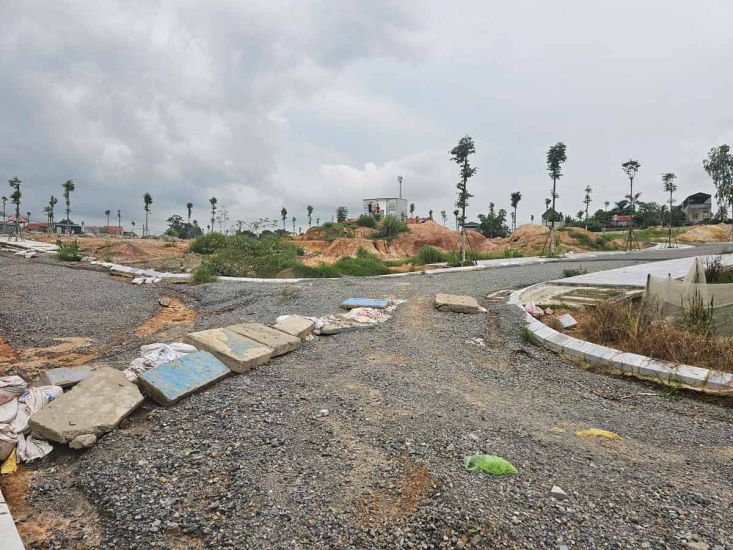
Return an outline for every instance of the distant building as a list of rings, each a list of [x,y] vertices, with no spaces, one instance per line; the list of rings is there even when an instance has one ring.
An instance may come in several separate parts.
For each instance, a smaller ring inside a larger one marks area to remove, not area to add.
[[[400,198],[372,198],[368,199],[363,199],[363,205],[364,213],[369,214],[379,214],[384,216],[392,214],[398,218],[407,218],[408,214],[408,204],[406,199]]]
[[[466,231],[474,231],[479,232],[480,223],[476,222],[466,222],[464,225]]]
[[[711,219],[712,217],[712,208],[711,195],[706,193],[699,192],[689,196],[682,201],[679,209],[685,214],[687,221],[694,223],[702,223]]]
[[[74,234],[81,234],[83,231],[83,227],[70,220],[63,219],[63,220],[54,223],[54,233],[65,233],[70,232]]]
[[[48,228],[49,226],[48,222],[31,222],[27,223],[25,229],[28,231],[33,231],[48,232]]]
[[[631,223],[633,218],[632,215],[612,215],[612,221],[613,225],[617,227],[628,227]]]
[[[564,226],[564,218],[562,214],[563,213],[559,213],[552,208],[548,208],[542,215],[542,225],[543,225],[549,228],[552,226],[552,222],[554,218],[554,224],[555,230]]]

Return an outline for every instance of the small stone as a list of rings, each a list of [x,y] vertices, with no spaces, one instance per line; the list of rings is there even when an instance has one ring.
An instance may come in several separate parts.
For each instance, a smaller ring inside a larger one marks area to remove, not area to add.
[[[166,297],[161,297],[159,300],[159,305],[163,307],[168,307],[171,305],[171,301],[170,298]]]
[[[455,445],[452,443],[451,443],[446,447],[446,451],[451,452],[455,451]]]
[[[480,308],[475,298],[468,296],[460,296],[444,294],[437,294],[434,301],[434,307],[442,311],[448,310],[453,312],[462,313],[475,314],[479,312]]]
[[[69,442],[69,447],[75,449],[81,449],[91,447],[97,440],[96,435],[92,434],[84,434],[76,437]]]
[[[324,417],[329,415],[329,410],[327,409],[321,409],[318,414],[319,416]]]
[[[709,547],[710,548],[708,544],[703,542],[688,542],[684,545],[687,550],[709,550]]]
[[[468,438],[474,441],[479,441],[479,437],[475,434],[472,433],[468,435]]]
[[[552,487],[551,491],[551,495],[555,498],[559,500],[564,500],[569,498],[567,494],[563,489],[556,485]]]

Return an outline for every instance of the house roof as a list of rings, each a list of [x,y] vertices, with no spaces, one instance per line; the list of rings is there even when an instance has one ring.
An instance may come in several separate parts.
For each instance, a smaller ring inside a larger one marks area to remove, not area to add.
[[[691,195],[684,199],[681,206],[694,205],[698,205],[706,203],[707,201],[711,199],[711,195],[703,192],[699,192]]]
[[[550,217],[551,216],[560,216],[560,218],[563,214],[559,213],[551,207],[550,207],[542,214],[542,218],[546,219]]]

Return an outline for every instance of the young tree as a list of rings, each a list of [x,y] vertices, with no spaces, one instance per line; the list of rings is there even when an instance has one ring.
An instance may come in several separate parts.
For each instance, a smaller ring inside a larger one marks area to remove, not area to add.
[[[469,156],[475,153],[475,146],[471,136],[464,136],[459,141],[457,145],[450,152],[452,161],[459,165],[460,169],[460,180],[457,185],[458,193],[456,206],[460,211],[459,223],[461,228],[459,241],[460,245],[460,250],[461,266],[465,265],[465,255],[466,233],[465,229],[466,215],[466,208],[468,205],[468,201],[472,196],[468,191],[467,186],[467,182],[477,172],[477,168],[470,165]]]
[[[545,202],[546,211],[548,208],[549,210],[550,205],[552,201],[550,198],[545,198],[544,202]]]
[[[630,159],[622,164],[622,170],[626,173],[630,183],[630,191],[628,197],[630,204],[632,219],[629,224],[629,228],[627,238],[626,249],[630,250],[634,248],[633,226],[633,215],[635,212],[635,201],[639,195],[634,196],[633,187],[633,181],[640,167],[640,163],[636,160]]]
[[[287,218],[287,213],[288,215],[287,209],[284,207],[282,207],[281,210],[281,217],[283,225],[283,230],[285,230],[285,226]]]
[[[143,197],[144,201],[145,221],[143,232],[143,237],[149,237],[149,215],[152,203],[153,203],[153,199],[150,193],[146,192]]]
[[[118,225],[118,230],[120,235],[122,235],[123,232],[121,222],[121,210],[119,209],[117,209]]]
[[[110,226],[109,220],[111,212],[109,209],[104,211],[105,214],[107,219],[107,222],[106,227],[107,225],[107,230],[109,230],[109,224]]]
[[[513,214],[512,218],[513,222],[513,226],[512,231],[516,231],[517,206],[520,201],[522,197],[520,192],[517,191],[510,194],[510,203],[513,210]]]
[[[552,210],[556,211],[556,205],[555,201],[557,197],[556,187],[558,179],[562,176],[562,166],[567,160],[565,143],[559,142],[549,149],[546,156],[547,168],[549,175],[553,182],[552,193]],[[552,216],[549,239],[549,255],[553,257],[556,253],[555,246],[555,215]]]
[[[192,211],[194,206],[192,202],[188,202],[186,205],[187,213],[187,222],[190,226],[191,221]]]
[[[295,235],[295,230],[296,218],[294,215],[292,218],[293,235],[294,233]]]
[[[445,210],[441,210],[441,212],[440,212],[444,227],[446,226],[447,222],[447,214]]]
[[[610,204],[610,202],[609,201],[605,201],[604,204],[605,209],[604,210],[604,224],[608,224],[608,208]]]
[[[53,226],[55,217],[54,212],[55,207],[59,200],[52,194],[50,197],[48,205],[49,222],[49,226],[48,228],[49,232],[54,232]]]
[[[490,201],[489,208],[489,213],[486,215],[481,214],[478,216],[480,221],[479,230],[484,236],[489,238],[500,237],[505,237],[509,234],[509,229],[506,224],[506,215],[507,213],[505,209],[499,209],[498,213],[496,212],[494,203]]]
[[[20,237],[20,208],[22,195],[21,188],[21,179],[14,177],[8,181],[12,190],[10,197],[11,204],[15,204],[15,215],[14,226],[11,235],[14,235],[17,242]]]
[[[7,200],[8,200],[6,196],[2,196],[1,198],[3,206],[3,220],[4,224],[6,220],[6,206]]]
[[[728,203],[733,207],[733,155],[731,155],[729,145],[724,144],[718,147],[713,147],[708,154],[708,158],[703,161],[703,165],[705,170],[710,176],[716,189],[716,198],[721,205],[725,205],[725,211]],[[733,238],[733,223],[731,229]],[[722,219],[725,223],[725,214]]]
[[[583,201],[585,205],[585,229],[588,230],[588,213],[589,207],[592,201],[591,196],[592,189],[588,184],[585,188],[585,195]]]
[[[71,235],[70,220],[70,195],[75,189],[75,185],[72,180],[68,180],[62,185],[63,191],[63,195],[65,203],[66,219],[66,233]]]
[[[460,211],[457,209],[456,208],[453,212],[454,218],[455,219],[456,231],[460,230],[459,229],[459,219]]]
[[[313,206],[309,205],[307,207],[307,211],[308,227],[310,228],[312,225],[312,215],[314,210]]]
[[[347,220],[348,216],[348,211],[347,207],[343,206],[341,206],[337,208],[336,213],[336,219],[337,223],[343,223]]]
[[[433,220],[433,211],[431,208],[429,211],[429,219],[432,220]]]
[[[211,222],[210,226],[211,228],[211,232],[215,232],[215,221],[218,201],[216,197],[212,197],[208,200],[211,206]]]
[[[667,240],[667,246],[668,248],[673,246],[672,224],[673,202],[673,193],[678,189],[675,183],[676,175],[673,173],[662,173],[662,179],[664,191],[669,193],[669,198],[668,202],[669,206],[669,222]]]
[[[409,207],[410,215],[411,218],[414,218],[415,204],[413,203],[411,203]]]

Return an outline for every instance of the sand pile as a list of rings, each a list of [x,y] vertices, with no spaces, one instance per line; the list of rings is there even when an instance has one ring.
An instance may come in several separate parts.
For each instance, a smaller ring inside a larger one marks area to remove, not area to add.
[[[715,225],[698,225],[690,227],[687,231],[678,235],[676,240],[686,242],[723,242],[731,240],[731,225],[722,223]]]

